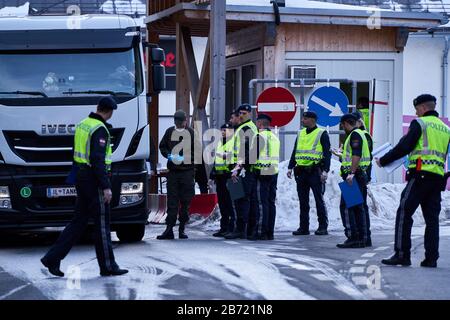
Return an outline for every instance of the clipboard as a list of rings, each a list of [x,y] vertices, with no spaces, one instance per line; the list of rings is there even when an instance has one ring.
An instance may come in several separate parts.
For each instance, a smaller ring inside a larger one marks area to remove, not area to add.
[[[239,177],[237,182],[235,183],[230,179],[227,180],[226,186],[229,192],[231,200],[234,201],[245,197],[245,192],[241,177]]]
[[[361,204],[364,202],[362,194],[358,185],[357,181],[354,179],[352,184],[351,186],[345,181],[342,182],[338,184],[341,190],[341,193],[344,199],[345,204],[347,209]]]

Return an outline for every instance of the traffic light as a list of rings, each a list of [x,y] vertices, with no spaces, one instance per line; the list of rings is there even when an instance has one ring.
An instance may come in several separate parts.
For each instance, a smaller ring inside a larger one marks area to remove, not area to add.
[[[165,89],[166,85],[165,78],[165,68],[162,64],[165,60],[165,54],[164,50],[156,45],[151,44],[149,47],[150,58],[152,77],[152,94],[158,94]]]

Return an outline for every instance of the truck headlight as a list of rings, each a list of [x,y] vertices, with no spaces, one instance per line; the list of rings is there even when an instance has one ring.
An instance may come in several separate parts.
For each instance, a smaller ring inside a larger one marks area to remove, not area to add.
[[[12,209],[10,194],[8,186],[0,186],[0,209]]]
[[[132,194],[143,193],[143,189],[144,185],[142,182],[137,182],[135,183],[122,183],[121,186],[121,194]]]
[[[119,201],[119,205],[129,205],[138,202],[142,200],[144,196],[143,191],[144,193],[144,183],[140,182],[134,182],[130,183],[126,182],[128,183],[122,183],[121,186],[121,192]]]

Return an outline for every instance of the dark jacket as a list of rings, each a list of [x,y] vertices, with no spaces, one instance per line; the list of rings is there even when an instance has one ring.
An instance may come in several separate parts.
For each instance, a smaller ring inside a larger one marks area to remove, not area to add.
[[[240,152],[238,156],[239,159],[244,159],[244,163],[243,167],[247,170],[249,170],[251,166],[251,159],[250,155],[257,155],[257,147],[256,145],[252,143],[254,141],[255,135],[251,130],[250,126],[246,125],[248,123],[252,121],[253,120],[248,120],[241,124],[242,125],[243,125],[241,130],[242,130],[245,135],[244,142],[244,148],[239,148]],[[249,129],[251,134],[247,133]],[[241,143],[242,145],[242,140]]]
[[[323,158],[319,166],[321,170],[328,172],[330,169],[331,153],[330,148],[331,150],[331,146],[329,138],[327,131],[324,131],[321,137],[320,142],[322,146],[323,150]],[[296,166],[296,162],[295,157],[297,145],[297,140],[296,138],[294,145],[293,151],[289,162],[288,169],[292,169]],[[318,127],[316,126],[313,128],[306,128],[307,135],[313,131]]]
[[[200,155],[201,153],[201,146],[194,144],[194,130],[188,126],[183,133],[177,133],[174,126],[167,129],[159,145],[160,153],[167,159],[170,153],[177,157],[178,153],[174,149],[183,139],[183,135],[186,135],[186,132],[190,137],[190,143],[185,145],[184,149],[190,148],[190,155],[185,155],[182,148],[179,154],[184,157],[184,161],[180,164],[176,164],[169,160],[167,166],[169,170],[194,170],[195,167],[194,162],[194,152],[196,148],[200,148]]]
[[[111,189],[111,185],[110,181],[109,174],[106,170],[105,162],[107,141],[108,137],[108,131],[103,127],[101,127],[95,131],[91,138],[90,155],[90,161],[92,170],[99,185],[101,189]],[[91,112],[89,117],[100,121],[105,124],[108,130],[113,127],[105,121],[101,116],[95,113]]]
[[[415,148],[422,134],[422,130],[420,125],[417,120],[413,120],[410,124],[409,129],[407,134],[401,138],[397,145],[390,151],[382,157],[380,158],[380,162],[381,166],[384,166],[411,153]],[[443,179],[440,175],[429,172],[422,171],[418,172],[414,169],[409,169],[408,171],[407,178],[420,174],[423,178],[427,178],[441,180]],[[424,114],[424,116],[432,116],[439,117],[439,114],[435,111],[429,111]]]

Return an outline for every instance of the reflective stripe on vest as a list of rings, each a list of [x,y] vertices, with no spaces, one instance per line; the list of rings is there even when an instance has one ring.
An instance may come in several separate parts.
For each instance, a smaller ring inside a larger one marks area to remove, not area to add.
[[[106,145],[105,165],[107,170],[110,171],[111,167],[112,159],[111,160],[112,150],[110,140],[110,136],[109,131],[104,124],[104,123],[99,120],[88,117],[79,123],[76,128],[74,140],[74,160],[76,163],[90,165],[90,152],[91,140],[92,136],[96,130],[102,127],[105,128],[108,135]]]
[[[251,120],[240,125],[236,130],[234,136],[234,163],[237,163],[238,157],[240,152],[241,144],[241,134],[243,138],[245,135],[244,130],[243,132],[243,127],[248,126],[254,135],[258,134],[258,130],[256,126]]]
[[[450,138],[450,130],[448,126],[437,117],[433,116],[426,116],[416,119],[422,130],[422,134],[413,151],[409,155],[409,163],[408,167],[411,169],[416,169],[419,158],[421,163],[420,171],[426,171],[443,176],[444,172]]]
[[[321,137],[324,131],[325,130],[317,128],[308,134],[306,128],[305,128],[298,132],[296,149],[295,156],[296,164],[299,166],[311,166],[319,163],[323,158],[323,148],[320,142]]]
[[[216,149],[216,153],[214,167],[217,173],[219,173],[230,172],[229,165],[233,165],[233,156],[234,140],[232,136],[225,144],[223,144],[223,140],[221,139],[218,144]],[[223,155],[225,154],[226,155],[225,160],[223,156]]]
[[[360,159],[359,165],[358,167],[364,171],[368,168],[371,163],[371,156],[368,145],[367,139],[363,130],[359,129],[356,129],[349,134],[346,139],[344,144],[342,160],[341,167],[341,173],[350,173],[352,162],[352,149],[350,146],[350,138],[353,132],[359,134],[362,139],[363,143],[362,150],[362,156]]]
[[[261,171],[261,175],[273,175],[278,173],[278,168],[280,153],[280,143],[279,139],[271,130],[265,130],[257,134],[264,139],[264,146],[259,152],[259,156],[254,167],[255,168]]]

